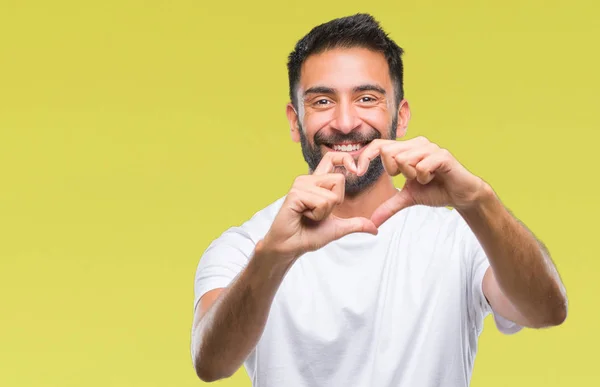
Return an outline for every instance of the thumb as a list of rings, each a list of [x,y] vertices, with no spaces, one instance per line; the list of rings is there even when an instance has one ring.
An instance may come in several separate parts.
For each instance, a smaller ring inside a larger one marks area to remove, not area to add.
[[[413,205],[414,202],[412,197],[408,191],[405,186],[402,190],[397,193],[392,197],[383,203],[375,210],[371,216],[371,220],[377,228],[380,226],[392,216],[403,209]]]
[[[335,238],[338,239],[346,235],[353,233],[360,232],[369,233],[373,235],[378,235],[378,230],[374,223],[370,219],[362,217],[353,217],[355,218],[342,219],[340,218],[336,219],[336,233]]]

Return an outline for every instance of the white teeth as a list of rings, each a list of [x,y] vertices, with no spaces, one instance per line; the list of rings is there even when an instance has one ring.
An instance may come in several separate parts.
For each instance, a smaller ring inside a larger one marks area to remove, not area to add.
[[[333,150],[336,151],[340,151],[349,152],[359,150],[362,146],[359,144],[350,144],[348,145],[333,145]]]

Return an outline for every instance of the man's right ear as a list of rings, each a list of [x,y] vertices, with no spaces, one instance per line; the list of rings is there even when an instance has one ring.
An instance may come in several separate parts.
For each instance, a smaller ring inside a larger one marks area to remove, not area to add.
[[[299,118],[297,113],[292,103],[288,103],[286,107],[286,113],[290,128],[290,133],[291,137],[294,142],[300,142],[300,135]]]

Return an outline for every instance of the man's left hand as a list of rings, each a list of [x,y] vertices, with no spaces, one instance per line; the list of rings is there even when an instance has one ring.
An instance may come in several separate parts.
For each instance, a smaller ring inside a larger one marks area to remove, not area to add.
[[[402,174],[407,179],[403,189],[376,209],[370,218],[378,227],[393,215],[403,209],[415,205],[424,205],[437,207],[451,206],[457,209],[467,209],[473,206],[489,192],[487,183],[480,178],[472,174],[457,161],[448,150],[441,148],[424,137],[418,137],[407,141],[385,140],[378,139],[371,142],[360,155],[357,162],[359,176],[367,171],[370,161],[379,156],[387,173],[391,176]]]

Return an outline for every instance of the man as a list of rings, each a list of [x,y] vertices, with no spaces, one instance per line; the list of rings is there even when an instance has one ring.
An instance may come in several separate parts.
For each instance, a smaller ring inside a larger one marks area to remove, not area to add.
[[[503,205],[487,183],[464,168],[450,153],[424,138],[396,141],[405,135],[410,116],[409,104],[404,100],[402,51],[369,15],[359,14],[320,25],[298,42],[288,61],[290,97],[287,113],[293,140],[300,143],[311,174],[297,177],[288,194],[261,211],[241,226],[228,229],[207,248],[199,263],[195,284],[196,302],[192,338],[192,355],[196,371],[201,380],[212,381],[230,376],[244,363],[254,386],[468,386],[485,315],[493,313],[497,327],[508,335],[525,327],[538,328],[562,324],[568,311],[565,290],[545,247]],[[392,176],[403,174],[407,181],[401,190],[394,187]]]

